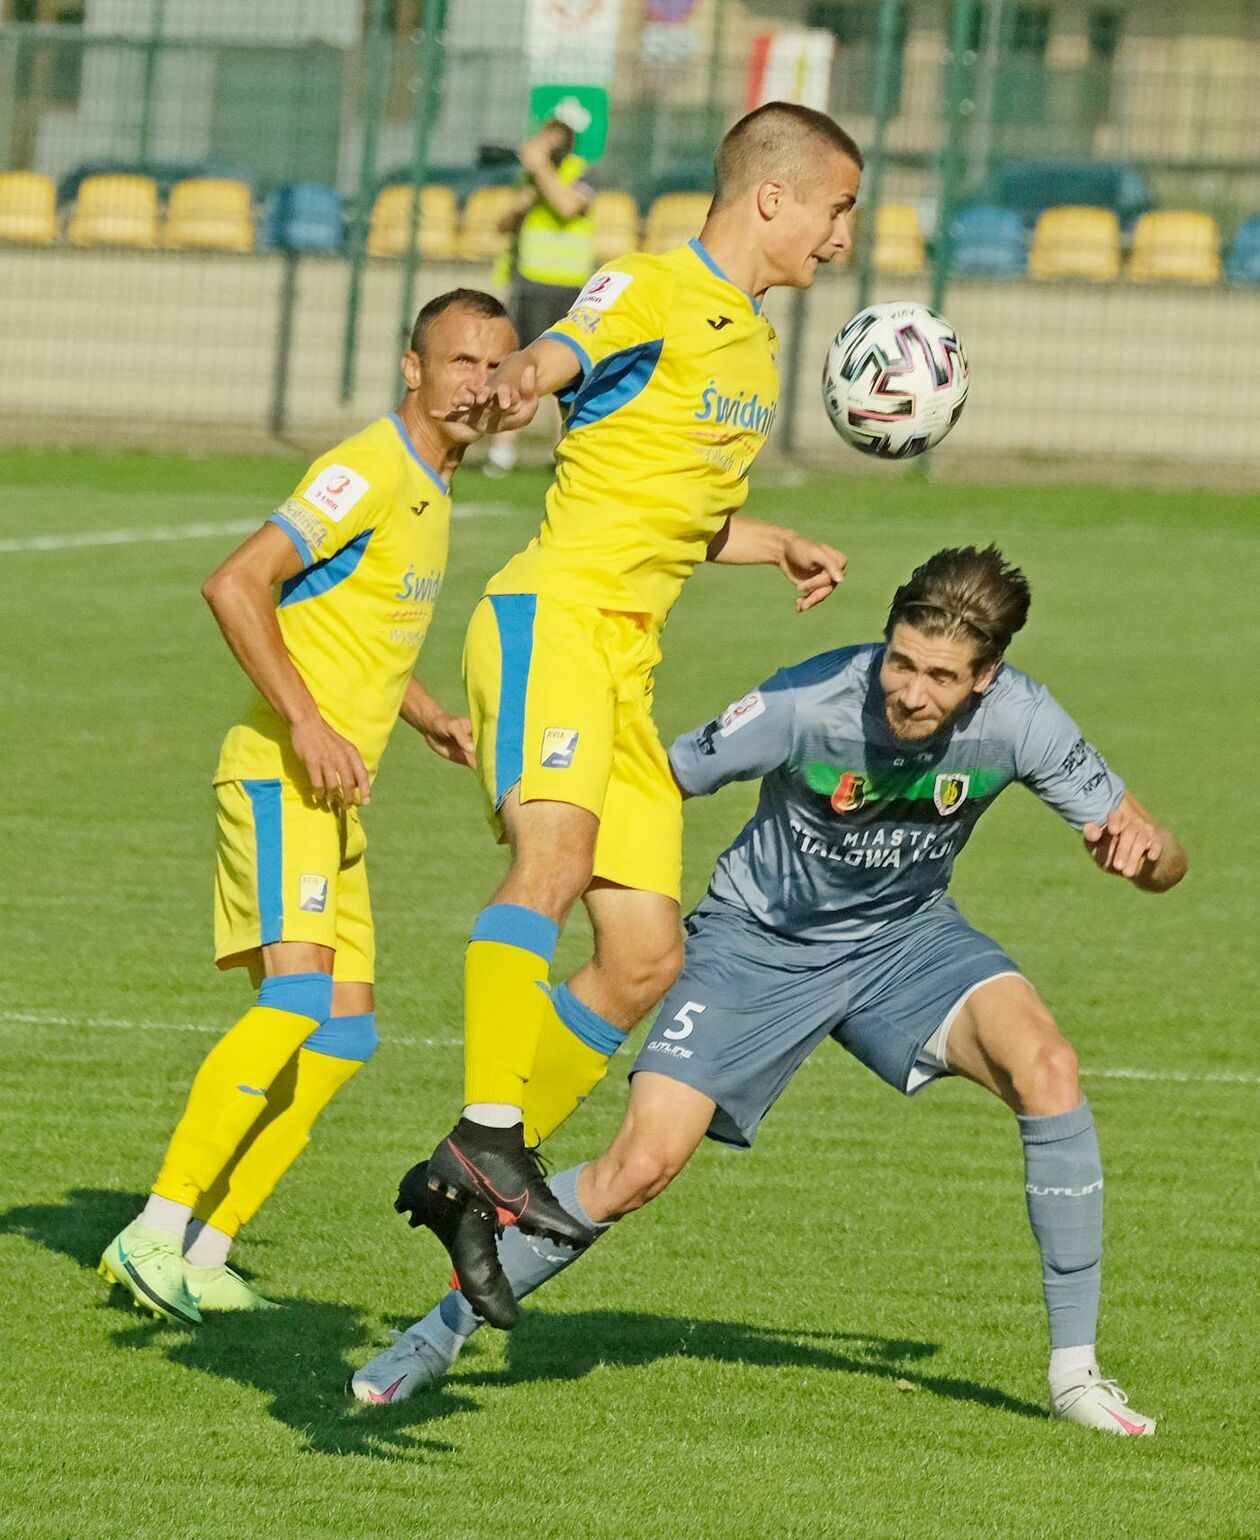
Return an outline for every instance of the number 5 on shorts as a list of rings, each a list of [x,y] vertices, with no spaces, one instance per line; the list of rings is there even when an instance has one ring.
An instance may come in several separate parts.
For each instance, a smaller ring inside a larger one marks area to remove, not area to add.
[[[675,1015],[673,1021],[681,1023],[681,1028],[667,1028],[663,1030],[662,1036],[668,1039],[677,1041],[688,1037],[694,1029],[695,1023],[692,1019],[692,1013],[702,1013],[707,1008],[704,1004],[689,1000]]]

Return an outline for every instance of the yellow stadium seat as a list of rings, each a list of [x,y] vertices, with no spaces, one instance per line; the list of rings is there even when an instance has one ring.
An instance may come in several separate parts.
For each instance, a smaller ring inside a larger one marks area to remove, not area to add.
[[[1065,206],[1043,210],[1036,222],[1027,271],[1032,277],[1041,279],[1074,278],[1110,280],[1119,276],[1121,263],[1118,220],[1114,211],[1100,207]]]
[[[58,233],[55,186],[51,178],[34,172],[11,172],[0,175],[0,241],[40,243],[45,244],[55,241]]]
[[[156,183],[149,177],[125,174],[104,174],[86,177],[81,184],[67,230],[69,240],[76,245],[102,245],[152,248],[158,244],[158,196]]]
[[[1135,226],[1132,251],[1126,276],[1138,281],[1166,281],[1190,283],[1212,283],[1220,280],[1219,233],[1215,220],[1209,214],[1187,211],[1163,211],[1143,214]]]
[[[476,188],[470,195],[464,210],[457,245],[457,255],[465,261],[476,262],[492,261],[503,249],[509,237],[499,229],[499,223],[516,205],[519,189],[510,186]]]
[[[251,193],[248,185],[236,179],[187,178],[171,188],[165,234],[165,245],[177,248],[248,252],[254,244],[254,224]]]
[[[601,265],[639,247],[639,212],[633,196],[623,192],[610,190],[598,193],[593,200],[592,209],[595,225],[595,254],[597,263]]]
[[[642,248],[649,253],[661,253],[685,244],[690,239],[698,236],[706,218],[711,201],[710,195],[701,193],[668,193],[656,198],[649,209]]]
[[[411,186],[398,184],[384,187],[377,196],[372,212],[367,244],[368,255],[381,257],[400,257],[405,253],[413,212],[414,195]],[[429,184],[421,189],[416,241],[417,250],[428,260],[449,260],[455,255],[457,207],[454,192],[445,185]]]
[[[925,266],[926,256],[923,237],[917,210],[911,205],[890,203],[880,205],[875,215],[873,266],[882,273],[905,275],[918,273]]]

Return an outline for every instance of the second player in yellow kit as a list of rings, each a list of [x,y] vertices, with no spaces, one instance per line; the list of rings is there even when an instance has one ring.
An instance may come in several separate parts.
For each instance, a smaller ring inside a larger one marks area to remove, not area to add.
[[[208,579],[203,591],[236,658],[256,688],[248,710],[223,741],[215,776],[219,832],[215,898],[215,954],[220,967],[246,966],[258,990],[257,1000],[212,1049],[198,1071],[144,1212],[106,1247],[100,1270],[141,1304],[171,1319],[196,1322],[204,1310],[265,1309],[267,1303],[226,1262],[233,1241],[301,1151],[320,1111],[371,1055],[375,1045],[374,940],[360,812],[399,713],[445,758],[471,764],[471,724],[446,714],[412,674],[445,574],[449,539],[449,479],[477,430],[445,421],[444,411],[458,392],[481,381],[516,342],[501,304],[479,291],[456,290],[424,306],[401,364],[408,389],[400,407],[315,460],[281,508]]]
[[[774,426],[778,397],[773,330],[761,312],[762,297],[774,284],[808,287],[819,265],[849,246],[847,219],[857,194],[861,157],[852,139],[822,113],[772,103],[737,123],[717,149],[715,199],[700,237],[665,255],[628,255],[589,280],[568,316],[510,359],[466,402],[467,420],[508,430],[531,418],[541,395],[556,392],[567,422],[539,536],[493,577],[469,627],[465,674],[481,776],[497,828],[512,850],[508,874],[474,924],[465,962],[465,1108],[457,1128],[404,1180],[401,1199],[421,1221],[440,1231],[452,1204],[471,1217],[451,1255],[475,1308],[494,1324],[512,1325],[516,1308],[493,1251],[495,1222],[580,1247],[593,1234],[567,1176],[548,1188],[528,1150],[571,1112],[604,1073],[609,1055],[672,983],[680,964],[681,800],[652,719],[652,676],[666,619],[690,572],[702,561],[776,565],[795,585],[802,610],[826,597],[843,577],[843,554],[791,531],[740,517],[750,469]],[[585,901],[595,934],[594,957],[571,978],[553,987],[549,974],[559,926],[578,897]]]

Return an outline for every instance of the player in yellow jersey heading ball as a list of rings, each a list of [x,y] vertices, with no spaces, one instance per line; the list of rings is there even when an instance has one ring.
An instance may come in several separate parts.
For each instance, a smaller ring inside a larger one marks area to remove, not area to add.
[[[652,680],[662,627],[687,577],[699,562],[777,565],[796,586],[800,610],[826,599],[843,577],[843,554],[791,531],[739,517],[750,469],[773,426],[778,398],[774,332],[761,310],[771,286],[809,287],[819,266],[850,247],[848,220],[858,193],[862,155],[853,140],[826,115],[798,106],[770,103],[735,124],[716,152],[716,195],[700,237],[665,255],[628,255],[594,275],[565,319],[511,358],[465,400],[466,420],[498,430],[529,421],[543,395],[556,391],[567,415],[540,535],[491,580],[468,628],[465,671],[481,776],[496,825],[512,849],[508,875],[474,924],[466,958],[465,1115],[429,1159],[404,1177],[398,1205],[440,1234],[473,1306],[493,1324],[511,1326],[517,1310],[494,1254],[496,1223],[578,1246],[592,1237],[575,1195],[550,1191],[530,1153],[600,1081],[611,1053],[672,983],[680,964],[681,799],[652,718]],[[595,931],[595,956],[568,981],[553,987],[548,974],[560,924],[578,898],[584,899]]]
[[[400,407],[314,461],[290,499],[208,579],[203,591],[231,648],[256,690],[247,715],[225,738],[215,776],[219,829],[215,906],[215,954],[220,967],[247,966],[258,989],[257,1001],[211,1051],[198,1073],[144,1212],[106,1247],[99,1270],[143,1305],[173,1320],[197,1321],[204,1310],[259,1308],[267,1303],[226,1263],[232,1240],[299,1154],[320,1111],[375,1048],[373,935],[359,806],[367,802],[378,763],[399,713],[446,759],[472,764],[471,724],[447,714],[412,674],[442,584],[448,553],[451,476],[478,429],[445,416],[452,401],[481,384],[518,342],[500,302],[477,290],[454,290],[424,306],[401,364],[407,390]]]

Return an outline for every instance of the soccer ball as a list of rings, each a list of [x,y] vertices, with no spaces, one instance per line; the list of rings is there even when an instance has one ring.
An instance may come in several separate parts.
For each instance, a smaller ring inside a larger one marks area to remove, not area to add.
[[[832,424],[843,439],[863,452],[886,458],[910,458],[941,441],[958,420],[968,395],[969,369],[964,349],[953,327],[942,315],[921,304],[906,301],[877,304],[858,312],[829,345],[822,377],[824,403]]]

